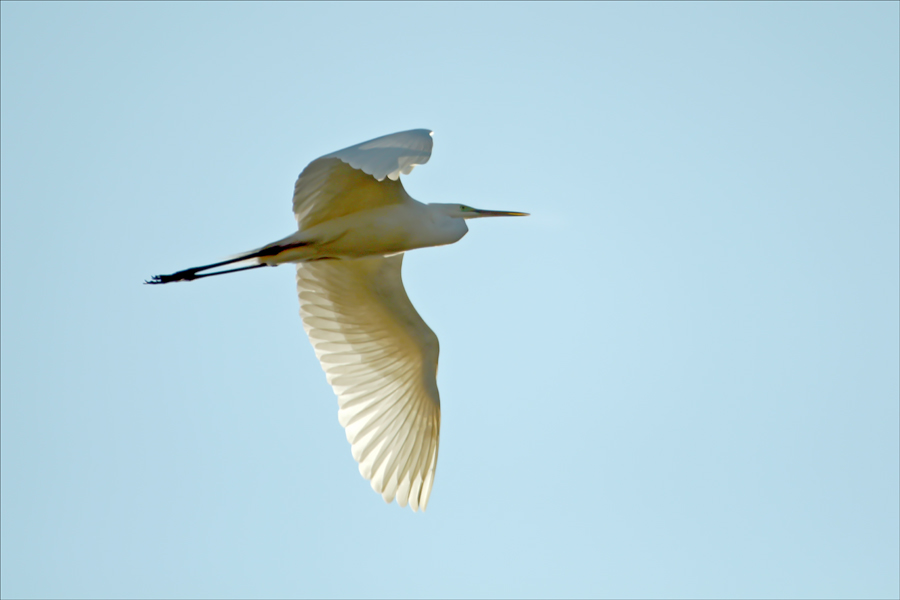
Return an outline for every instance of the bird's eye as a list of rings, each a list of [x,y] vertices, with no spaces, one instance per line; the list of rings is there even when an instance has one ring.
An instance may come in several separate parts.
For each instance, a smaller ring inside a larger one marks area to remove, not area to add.
[[[460,210],[465,212],[466,211],[470,211],[473,210],[469,207],[465,205],[460,205]]]

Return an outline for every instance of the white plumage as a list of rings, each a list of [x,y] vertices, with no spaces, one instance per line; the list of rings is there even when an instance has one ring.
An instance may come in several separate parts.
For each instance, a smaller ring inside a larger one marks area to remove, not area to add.
[[[413,308],[402,285],[400,272],[403,254],[388,257],[374,257],[354,260],[305,262],[297,264],[297,283],[303,324],[328,379],[338,397],[340,423],[344,427],[360,472],[388,503],[396,498],[401,507],[409,503],[413,510],[427,507],[437,461],[440,420],[440,403],[436,380],[438,357],[438,339]]]
[[[401,281],[402,253],[410,249],[454,243],[467,233],[466,219],[491,216],[522,216],[526,213],[481,210],[458,204],[423,204],[409,197],[398,178],[429,160],[432,148],[431,131],[418,129],[388,135],[320,157],[307,165],[296,182],[293,205],[299,231],[278,241],[221,262],[154,277],[149,283],[169,283],[290,262],[296,263],[300,313],[314,350],[338,399],[340,419],[361,474],[386,501],[425,510],[429,500],[437,461],[441,412],[436,379],[439,348],[438,339],[412,306]],[[222,271],[204,272],[225,265],[243,265]]]

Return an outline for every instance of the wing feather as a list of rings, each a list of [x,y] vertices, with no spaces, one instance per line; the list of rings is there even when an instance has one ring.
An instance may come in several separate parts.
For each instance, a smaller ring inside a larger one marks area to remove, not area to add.
[[[385,482],[383,496],[386,502],[391,502],[395,497],[400,484],[399,477],[402,471],[408,463],[408,457],[419,433],[416,429],[413,434],[408,436],[403,442],[399,450],[393,456],[389,457],[385,467]],[[403,416],[403,422],[402,426],[409,428],[413,428],[420,412],[418,405],[413,405]]]
[[[430,158],[433,146],[432,132],[426,129],[417,129],[395,133],[370,140],[338,151],[326,156],[338,158],[352,167],[358,169],[380,181],[386,179],[397,180],[401,174],[409,174],[416,165],[425,164]]]
[[[328,379],[338,397],[340,420],[361,473],[387,502],[395,500],[402,506],[409,505],[414,511],[427,505],[436,466],[440,418],[440,404],[436,376],[439,347],[437,338],[414,309],[402,285],[401,274],[402,254],[389,257],[297,263],[297,285],[303,323]]]
[[[363,210],[405,202],[409,197],[399,180],[400,174],[409,174],[415,166],[429,161],[433,144],[430,130],[420,129],[396,133],[364,142],[321,157],[313,161],[305,168],[296,181],[293,200],[293,210],[300,230],[307,229],[317,224]]]

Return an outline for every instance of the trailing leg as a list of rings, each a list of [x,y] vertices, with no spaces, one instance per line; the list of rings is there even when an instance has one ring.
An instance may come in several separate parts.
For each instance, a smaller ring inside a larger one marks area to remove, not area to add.
[[[206,277],[230,273],[269,266],[276,266],[264,263],[260,263],[211,273],[201,273],[204,271],[231,264],[239,263],[251,260],[274,256],[286,250],[308,245],[308,242],[297,242],[283,245],[275,244],[266,246],[258,250],[227,260],[211,264],[183,270],[167,275],[155,275],[144,284],[162,284],[180,281],[190,281]]]

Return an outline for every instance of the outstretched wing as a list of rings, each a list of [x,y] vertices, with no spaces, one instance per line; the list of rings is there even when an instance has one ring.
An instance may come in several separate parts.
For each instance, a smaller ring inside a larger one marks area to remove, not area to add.
[[[417,129],[384,136],[320,157],[309,164],[300,175],[295,185],[293,208],[300,230],[306,229],[319,223],[350,214],[357,211],[404,202],[408,197],[399,180],[400,174],[409,174],[415,166],[429,161],[433,144],[430,130]]]
[[[432,487],[438,452],[440,405],[436,379],[439,348],[437,338],[413,307],[402,285],[401,270],[403,254],[393,256],[348,260],[326,260],[297,264],[297,282],[303,323],[328,379],[338,397],[340,422],[344,428],[361,473],[387,503],[395,499],[402,507],[409,503],[413,510],[426,508]]]

